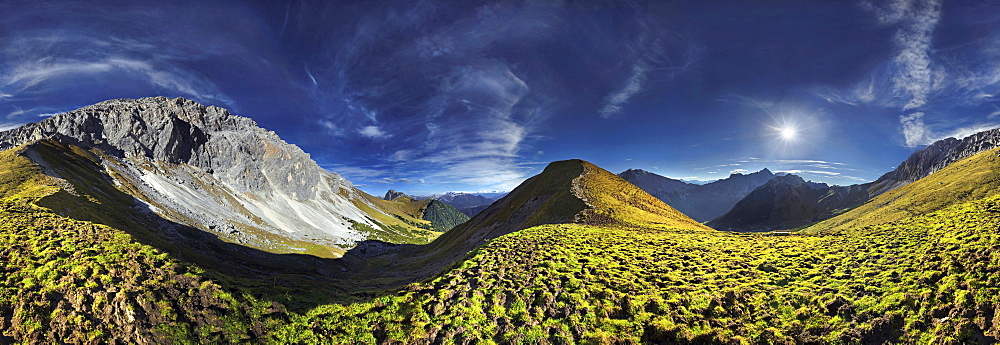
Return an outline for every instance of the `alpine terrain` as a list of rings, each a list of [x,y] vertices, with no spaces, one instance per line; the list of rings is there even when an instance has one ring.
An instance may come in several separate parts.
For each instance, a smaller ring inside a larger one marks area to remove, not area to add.
[[[767,168],[748,174],[736,173],[732,174],[727,178],[701,185],[689,183],[683,181],[662,176],[640,169],[630,169],[618,174],[623,178],[668,204],[689,215],[696,220],[703,222],[711,220],[721,215],[730,209],[739,201],[756,188],[764,184],[776,176]]]
[[[396,191],[378,199],[353,188],[349,182],[319,168],[302,151],[242,118],[183,99],[111,100],[1,133],[8,148],[0,153],[0,341],[6,343],[341,343],[382,344],[564,343],[788,343],[939,343],[944,344],[993,343],[1000,339],[1000,188],[998,148],[972,155],[793,234],[737,233],[711,229],[615,174],[584,160],[555,161],[470,219],[438,200],[417,200]],[[782,222],[772,205],[791,194],[797,203],[822,202],[830,186],[789,175],[769,178],[733,209],[760,210],[761,221]]]
[[[712,220],[708,225],[720,230],[755,231],[795,228],[815,223],[856,207],[877,196],[896,189],[930,175],[959,160],[1000,146],[1000,128],[977,133],[961,139],[949,138],[937,141],[923,149],[916,151],[894,169],[872,182],[846,186],[813,186],[818,188],[808,188],[792,180],[763,185],[749,194],[724,215]]]
[[[188,100],[157,98],[107,101],[0,133],[0,149],[11,149],[42,140],[54,140],[69,149],[93,157],[100,175],[134,198],[136,206],[122,205],[146,210],[174,222],[208,231],[228,241],[279,253],[295,252],[337,256],[358,241],[370,238],[423,244],[440,233],[414,209],[408,212],[354,188],[350,182],[321,168],[302,150],[281,140],[274,133],[258,127],[252,119],[233,115],[221,108],[204,106]],[[55,165],[36,153],[26,156],[44,168]],[[58,170],[47,169],[53,177],[65,179]]]

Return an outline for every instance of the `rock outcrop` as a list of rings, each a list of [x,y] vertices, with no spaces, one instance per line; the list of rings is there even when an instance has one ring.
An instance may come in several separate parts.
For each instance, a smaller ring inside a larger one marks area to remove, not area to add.
[[[391,201],[401,197],[403,197],[407,195],[405,193],[396,191],[392,189],[389,189],[383,198],[384,200]]]
[[[399,238],[396,233],[407,224],[383,209],[344,178],[321,168],[301,149],[282,140],[273,132],[261,128],[251,119],[233,115],[223,108],[202,105],[182,98],[153,97],[140,99],[123,99],[106,101],[0,133],[0,149],[7,149],[45,139],[102,152],[102,164],[116,184],[147,205],[149,209],[167,219],[215,233],[226,240],[276,252],[300,252],[310,243],[331,247],[335,252],[361,240]]]
[[[223,108],[202,105],[182,98],[153,97],[155,98],[110,100],[0,133],[0,151],[43,139],[52,139],[66,144],[98,148],[117,157],[145,157],[151,160],[175,164],[185,164],[199,168],[229,183],[240,192],[257,192],[271,188],[299,200],[315,198],[320,180],[326,177],[336,182],[336,188],[352,188],[351,183],[336,174],[327,172],[321,168],[301,149],[282,140],[275,133],[261,128],[251,119],[233,115]]]
[[[881,194],[920,179],[942,169],[952,163],[971,156],[1000,146],[1000,128],[974,134],[962,139],[948,138],[935,142],[923,149],[917,151],[912,154],[894,170],[883,175],[873,183],[871,192],[873,196]]]

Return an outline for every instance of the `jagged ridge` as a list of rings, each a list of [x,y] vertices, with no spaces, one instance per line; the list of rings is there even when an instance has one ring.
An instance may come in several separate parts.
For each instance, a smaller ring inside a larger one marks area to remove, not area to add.
[[[301,149],[282,140],[274,133],[261,128],[251,119],[232,115],[223,108],[204,106],[190,100],[156,97],[139,99],[122,99],[103,102],[0,133],[0,150],[47,139],[88,149],[100,150],[99,162],[120,187],[147,204],[153,211],[171,220],[215,233],[228,240],[267,250],[305,252],[333,257],[357,241],[374,238],[392,241],[423,243],[437,235],[422,228],[417,215],[393,213],[338,175],[323,170]],[[274,241],[272,234],[317,245],[291,247]]]
[[[639,169],[629,169],[619,174],[619,176],[694,219],[702,222],[711,220],[721,215],[730,209],[740,200],[753,190],[776,176],[766,168],[760,171],[745,175],[739,173],[731,174],[728,178],[702,185],[692,184]]]

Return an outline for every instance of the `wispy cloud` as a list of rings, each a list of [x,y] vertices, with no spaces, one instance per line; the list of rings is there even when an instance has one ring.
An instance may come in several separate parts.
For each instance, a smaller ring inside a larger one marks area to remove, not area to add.
[[[21,122],[7,122],[5,123],[0,123],[0,131],[5,131],[17,128],[25,124]]]
[[[150,44],[120,37],[105,37],[89,36],[84,33],[60,34],[49,31],[39,31],[12,39],[0,45],[0,99],[17,97],[28,98],[45,90],[71,88],[81,84],[88,90],[98,89],[94,84],[115,77],[124,77],[146,82],[151,86],[197,99],[222,103],[232,106],[234,102],[219,91],[214,83],[182,66],[178,63],[192,58],[167,46],[154,47]]]
[[[383,139],[392,137],[392,135],[387,133],[382,130],[377,126],[365,126],[358,131],[361,135],[367,138],[372,139]]]
[[[844,91],[828,87],[819,87],[813,90],[814,94],[830,102],[854,105],[871,104],[899,111],[898,123],[905,147],[915,147],[929,144],[939,139],[963,133],[968,128],[990,128],[995,124],[980,122],[974,125],[960,125],[970,121],[956,121],[951,109],[935,105],[944,101],[975,106],[993,102],[1000,86],[1000,64],[995,62],[1000,53],[1000,49],[981,49],[959,59],[942,55],[933,45],[934,34],[942,18],[942,4],[940,0],[891,0],[887,1],[864,1],[862,6],[874,14],[879,23],[896,28],[892,39],[896,52],[892,59],[872,71],[868,78]],[[995,41],[1000,42],[994,37],[986,37],[983,42],[988,45]],[[940,121],[946,117],[952,117],[948,122]],[[992,115],[984,114],[989,120]]]
[[[925,144],[928,132],[923,120],[924,114],[923,112],[916,112],[900,116],[900,122],[902,126],[906,147],[914,147]]]
[[[899,25],[894,37],[894,41],[899,50],[893,61],[896,65],[897,71],[893,79],[894,91],[908,97],[908,101],[903,106],[903,110],[913,110],[926,104],[928,96],[933,90],[935,85],[936,73],[944,73],[939,69],[932,69],[931,44],[934,31],[937,26],[941,16],[941,4],[939,0],[895,0],[887,2],[888,7],[880,7],[869,5],[876,13],[883,24]]]
[[[758,169],[768,168],[775,173],[786,173],[799,175],[805,178],[829,183],[846,184],[852,184],[858,182],[870,182],[873,178],[866,179],[853,175],[864,172],[846,163],[815,159],[767,159],[756,157],[735,158],[736,163],[719,164],[702,168],[694,168],[694,170],[714,169],[735,166],[743,166],[740,168],[731,170],[729,174],[753,172]],[[717,173],[713,171],[708,173]]]
[[[620,112],[623,104],[627,102],[631,97],[642,90],[642,87],[646,80],[649,69],[645,61],[640,61],[633,64],[631,76],[626,81],[624,86],[620,89],[610,94],[606,97],[604,106],[598,111],[602,118],[608,118]]]

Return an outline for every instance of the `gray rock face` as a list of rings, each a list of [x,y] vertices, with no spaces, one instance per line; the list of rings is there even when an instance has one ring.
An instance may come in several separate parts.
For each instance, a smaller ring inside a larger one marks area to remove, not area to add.
[[[251,119],[233,115],[221,108],[201,105],[190,100],[155,97],[139,99],[122,99],[103,102],[0,133],[0,149],[7,149],[44,139],[49,139],[86,148],[96,148],[109,155],[102,163],[107,171],[114,172],[115,182],[164,218],[215,233],[229,240],[268,250],[295,252],[302,245],[289,243],[303,241],[346,249],[358,241],[372,238],[374,231],[395,232],[373,219],[378,215],[366,213],[362,208],[382,212],[348,181],[321,168],[301,149],[282,140],[273,132],[261,128]]]
[[[258,191],[273,188],[301,200],[315,197],[315,187],[327,172],[322,169],[302,150],[281,140],[275,133],[262,129],[251,119],[232,115],[225,109],[203,105],[181,98],[154,97],[134,100],[129,99],[111,100],[48,118],[43,121],[0,133],[0,151],[42,139],[50,139],[83,147],[96,147],[118,157],[137,156],[174,164],[185,164],[200,168],[238,187],[240,192]],[[350,188],[349,182],[335,175],[335,179],[345,187]]]
[[[1000,146],[1000,128],[977,133],[962,139],[949,138],[938,141],[921,150],[917,151],[912,154],[894,170],[882,176],[875,181],[871,191],[873,196],[878,195],[906,184],[913,182],[929,175],[957,161]]]
[[[383,198],[384,200],[391,201],[401,197],[406,196],[406,194],[402,192],[399,192],[391,189],[387,191],[387,192]]]

